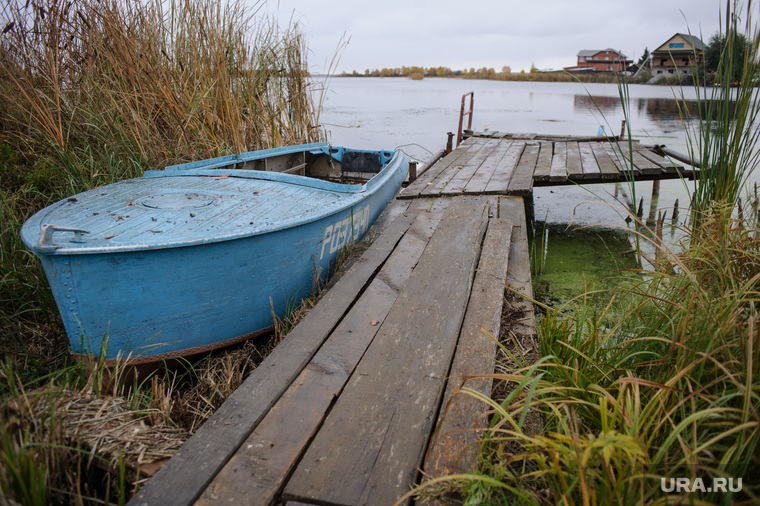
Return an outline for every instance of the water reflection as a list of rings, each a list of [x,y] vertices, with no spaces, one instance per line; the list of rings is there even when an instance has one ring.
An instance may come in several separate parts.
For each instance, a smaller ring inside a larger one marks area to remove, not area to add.
[[[462,95],[471,91],[475,92],[473,129],[507,132],[586,136],[596,134],[600,125],[610,125],[615,134],[624,118],[617,85],[613,84],[547,83],[529,83],[436,78],[417,81],[395,78],[336,78],[331,81],[320,120],[330,139],[337,144],[369,149],[389,149],[414,142],[425,149],[410,147],[408,153],[423,160],[444,146],[447,132],[456,131]],[[679,117],[676,96],[689,100],[695,98],[693,88],[675,89],[659,86],[630,85],[632,135],[649,143],[665,144],[681,152],[685,152],[684,129]]]
[[[656,123],[664,121],[670,122],[681,119],[682,112],[686,112],[690,117],[695,117],[698,109],[696,100],[677,100],[673,98],[635,98],[631,100],[631,110],[638,112],[640,116],[645,115],[648,120]],[[622,112],[622,102],[620,97],[602,96],[596,96],[576,94],[573,99],[574,112],[583,114],[587,110],[598,111],[602,114],[609,115]]]
[[[574,97],[574,108],[577,112],[581,112],[584,110],[597,110],[604,114],[615,113],[621,106],[621,101],[619,97],[581,95],[577,94]]]
[[[671,99],[655,99],[646,99],[646,114],[654,121],[671,121],[680,120],[682,113],[685,112],[690,116],[695,116],[697,112],[697,102],[688,100],[684,101],[678,101]]]

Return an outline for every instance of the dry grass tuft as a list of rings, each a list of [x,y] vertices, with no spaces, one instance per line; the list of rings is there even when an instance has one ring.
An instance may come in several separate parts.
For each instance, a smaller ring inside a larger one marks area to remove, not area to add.
[[[164,389],[173,391],[172,402],[166,411],[161,410],[168,418],[194,432],[202,423],[206,421],[243,382],[246,378],[266,357],[280,341],[275,335],[271,334],[247,341],[242,346],[221,351],[192,366],[182,376],[171,375],[155,381]]]
[[[27,392],[19,388],[18,395],[7,400],[3,407],[6,422],[2,426],[7,438],[16,444],[15,453],[31,452],[36,464],[48,470],[57,470],[69,486],[62,490],[74,491],[81,487],[81,476],[77,469],[96,467],[110,480],[112,491],[117,493],[120,487],[133,486],[139,479],[153,475],[179,448],[189,435],[186,430],[161,423],[152,423],[150,410],[132,410],[127,400],[121,397],[95,396],[52,386]],[[57,495],[56,490],[52,488],[48,493],[49,500]],[[7,459],[10,452],[5,448]],[[12,466],[16,463],[5,461]],[[2,487],[7,492],[9,487]]]

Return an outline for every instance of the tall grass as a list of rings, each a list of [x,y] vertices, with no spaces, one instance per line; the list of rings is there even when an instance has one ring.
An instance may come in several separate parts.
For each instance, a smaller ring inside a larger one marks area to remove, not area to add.
[[[726,2],[726,10],[719,39],[724,41],[715,75],[705,76],[698,72],[694,74],[695,89],[698,102],[697,116],[691,124],[688,109],[682,108],[682,116],[694,127],[687,128],[687,149],[692,160],[700,161],[703,168],[698,174],[692,200],[693,209],[699,213],[707,210],[714,204],[736,203],[749,175],[755,168],[760,160],[759,130],[760,96],[757,91],[760,66],[760,34],[753,20],[753,3],[749,0],[743,13],[737,0]],[[706,88],[708,77],[713,85]],[[733,55],[742,55],[741,60]]]
[[[134,482],[147,474],[145,455],[130,453],[137,438],[121,441],[117,426],[107,435],[81,429],[87,422],[71,418],[73,405],[90,418],[124,419],[124,427],[144,426],[165,436],[180,430],[192,433],[266,355],[268,343],[252,342],[239,349],[136,383],[119,368],[107,370],[102,362],[71,364],[68,341],[40,264],[19,239],[20,226],[33,213],[48,204],[84,190],[143,174],[144,170],[221,155],[319,140],[318,109],[312,102],[304,39],[297,25],[280,28],[275,20],[257,15],[259,4],[205,0],[152,0],[137,2],[125,0],[31,0],[5,2],[0,9],[0,501],[25,504],[125,502],[134,490]]]
[[[760,298],[760,228],[756,220],[732,218],[730,205],[702,217],[699,245],[680,254],[665,250],[663,263],[642,282],[617,289],[602,313],[592,304],[578,304],[549,311],[539,322],[540,359],[533,364],[512,355],[518,366],[494,377],[513,386],[510,396],[498,401],[466,389],[461,393],[472,395],[490,404],[491,426],[482,442],[482,457],[478,473],[452,478],[468,504],[679,504],[744,504],[760,502],[760,354],[758,302]],[[524,422],[529,411],[539,413],[544,423],[541,433],[532,432]],[[688,480],[689,490],[673,491],[669,479]],[[726,479],[735,491],[714,490],[715,479]]]
[[[273,20],[256,16],[242,2],[222,3],[205,0],[129,2],[119,0],[62,2],[53,0],[37,0],[26,3],[7,2],[3,13],[2,60],[3,131],[12,147],[24,143],[22,154],[75,157],[67,168],[86,185],[93,184],[92,176],[108,177],[107,168],[122,168],[117,177],[129,175],[145,165],[155,168],[182,161],[314,140],[316,119],[307,90],[304,41],[296,26],[283,32]],[[116,167],[105,162],[115,158]]]

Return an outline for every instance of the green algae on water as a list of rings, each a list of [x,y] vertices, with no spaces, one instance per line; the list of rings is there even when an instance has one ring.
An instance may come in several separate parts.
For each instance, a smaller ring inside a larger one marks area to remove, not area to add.
[[[534,243],[532,264],[536,266],[540,265],[540,269],[534,269],[533,282],[535,297],[538,302],[554,307],[560,306],[588,291],[603,291],[596,296],[599,303],[606,305],[615,289],[623,282],[639,275],[636,256],[633,252],[628,233],[624,230],[600,227],[587,227],[579,229],[569,229],[561,225],[547,225],[537,221],[534,226],[538,239]]]

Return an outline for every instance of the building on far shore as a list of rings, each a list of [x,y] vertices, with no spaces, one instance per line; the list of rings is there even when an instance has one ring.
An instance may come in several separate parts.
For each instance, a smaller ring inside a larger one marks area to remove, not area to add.
[[[696,67],[702,63],[705,46],[699,38],[688,34],[677,33],[656,49],[651,52],[651,70],[653,76],[664,75],[681,75],[690,74]]]
[[[609,48],[601,50],[582,50],[578,53],[576,66],[563,68],[567,72],[585,73],[604,72],[614,73],[626,71],[633,62],[620,52],[613,49]]]

